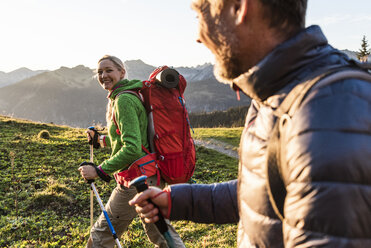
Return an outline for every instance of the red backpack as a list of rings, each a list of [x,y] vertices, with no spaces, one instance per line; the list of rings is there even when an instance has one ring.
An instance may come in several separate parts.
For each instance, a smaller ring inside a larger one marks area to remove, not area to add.
[[[166,182],[170,184],[187,182],[194,173],[196,159],[194,142],[191,136],[189,120],[183,94],[187,84],[185,78],[175,70],[166,66],[162,66],[154,70],[146,81],[143,81],[143,87],[137,91],[124,91],[117,94],[128,93],[136,95],[143,103],[148,115],[148,139],[150,146],[150,151],[141,146],[147,154],[130,165],[129,169],[115,175],[116,181],[121,184],[127,185],[133,179],[142,175],[152,176],[156,173],[164,178]],[[117,125],[114,115],[113,122]]]

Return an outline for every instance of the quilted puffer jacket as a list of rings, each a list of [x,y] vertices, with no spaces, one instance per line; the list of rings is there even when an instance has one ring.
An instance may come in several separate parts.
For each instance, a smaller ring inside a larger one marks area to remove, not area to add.
[[[283,172],[287,193],[284,205],[285,218],[283,223],[277,216],[273,209],[267,193],[267,177],[266,172],[267,146],[276,118],[273,113],[291,89],[300,82],[322,70],[326,70],[353,64],[347,56],[330,46],[318,26],[311,26],[277,47],[258,64],[236,80],[236,84],[247,94],[253,98],[246,120],[246,124],[241,137],[238,188],[238,204],[239,214],[238,247],[338,247],[371,247],[371,83],[356,79],[346,79],[312,91],[309,97],[293,116],[290,128],[286,132],[286,154],[287,164]],[[187,209],[186,202],[180,202],[175,195],[183,191],[181,186],[175,186],[171,191],[173,201],[171,216],[178,220],[187,211],[189,220],[191,215],[203,216],[195,204],[203,199],[211,200],[204,194],[193,194]],[[177,212],[178,204],[182,204],[181,213]],[[226,212],[234,209],[224,206]],[[198,222],[204,221],[199,218]]]
[[[308,98],[292,118],[290,127],[286,132],[286,167],[282,168],[287,192],[284,205],[285,221],[282,223],[273,210],[267,194],[267,179],[265,167],[267,156],[267,141],[270,137],[276,119],[273,112],[292,88],[304,79],[321,71],[352,64],[346,56],[330,46],[318,26],[313,25],[279,46],[260,63],[250,71],[238,79],[237,84],[254,98],[246,120],[247,125],[242,135],[240,147],[241,151],[238,192],[240,213],[239,236],[239,243],[241,247],[324,247],[371,247],[371,83],[355,79],[343,80],[311,92]]]

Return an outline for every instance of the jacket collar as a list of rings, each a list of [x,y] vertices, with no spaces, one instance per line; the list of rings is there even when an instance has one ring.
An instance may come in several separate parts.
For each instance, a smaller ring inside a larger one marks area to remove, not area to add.
[[[140,90],[143,86],[143,84],[141,80],[131,80],[123,79],[123,80],[118,82],[109,93],[108,92],[107,98],[110,98],[111,100],[115,99],[116,95],[122,91],[127,90]]]
[[[295,36],[280,44],[261,61],[255,66],[245,73],[241,75],[233,81],[244,93],[257,100],[263,101],[273,94],[287,85],[301,73],[303,68],[322,55],[328,54],[330,51],[326,37],[323,34],[319,26],[314,25],[302,30]]]

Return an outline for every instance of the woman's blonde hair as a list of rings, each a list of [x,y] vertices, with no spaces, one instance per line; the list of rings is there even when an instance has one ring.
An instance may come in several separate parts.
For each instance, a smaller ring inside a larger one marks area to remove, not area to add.
[[[114,56],[110,55],[104,55],[100,60],[99,58],[98,65],[101,61],[106,60],[110,60],[117,68],[117,69],[126,71],[124,64],[120,59]]]
[[[115,65],[117,69],[121,71],[122,69],[125,73],[125,75],[124,79],[126,76],[126,69],[124,63],[118,58],[114,56],[110,55],[104,55],[100,60],[99,58],[98,65],[101,61],[105,60],[109,60]],[[108,99],[108,101],[106,109],[106,118],[107,126],[109,126],[111,122],[112,118],[113,106],[111,99]]]

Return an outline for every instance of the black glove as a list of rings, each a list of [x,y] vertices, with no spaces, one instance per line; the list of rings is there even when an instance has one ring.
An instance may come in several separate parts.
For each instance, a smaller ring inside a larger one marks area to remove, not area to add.
[[[95,168],[98,175],[102,180],[108,183],[109,183],[112,178],[108,175],[103,173],[94,163],[90,162],[87,162],[86,161],[82,162],[79,166],[84,166],[89,165],[94,167]],[[88,179],[87,181],[89,184],[95,181],[92,179]]]
[[[94,129],[96,128],[92,126],[87,129],[94,131],[94,136],[92,137],[91,138],[89,142],[90,145],[94,145],[92,146],[97,149],[100,148],[100,144],[98,140],[100,135],[101,134],[97,131],[99,130]]]

